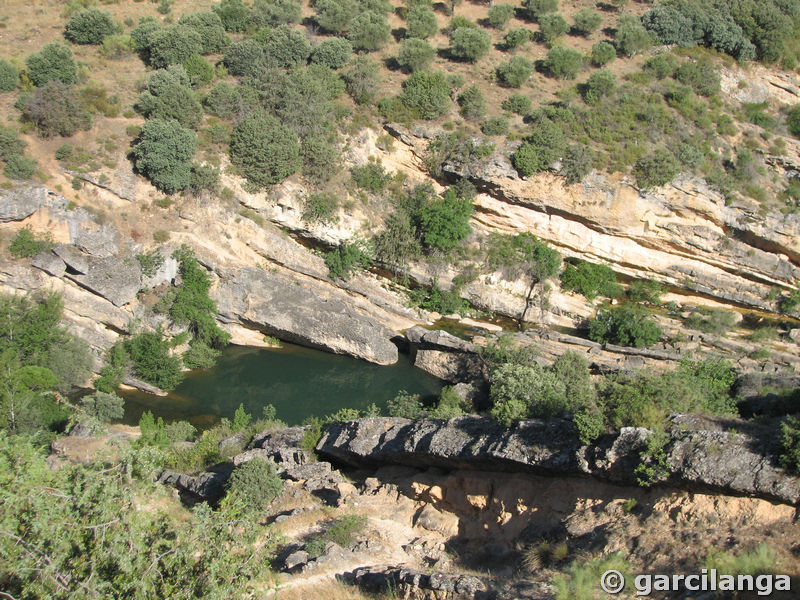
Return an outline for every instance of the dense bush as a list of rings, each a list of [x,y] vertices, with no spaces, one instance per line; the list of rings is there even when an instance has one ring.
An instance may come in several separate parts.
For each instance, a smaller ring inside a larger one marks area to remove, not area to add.
[[[523,116],[529,115],[532,110],[532,100],[527,96],[520,94],[513,94],[503,101],[502,106],[503,109],[517,114]]]
[[[680,164],[673,154],[668,149],[659,149],[639,159],[634,166],[633,172],[638,186],[645,189],[661,186],[671,182],[680,169]]]
[[[587,104],[594,105],[598,104],[604,98],[612,94],[616,89],[616,77],[610,71],[603,69],[593,73],[581,88],[581,93],[584,100]]]
[[[120,419],[124,416],[124,400],[120,397],[113,393],[107,393],[98,391],[90,395],[85,396],[80,400],[81,407],[88,415],[95,418],[103,423],[109,423],[112,421]]]
[[[194,154],[196,145],[196,137],[194,132],[181,126],[177,121],[153,118],[146,121],[142,128],[137,144],[133,148],[134,162],[137,170],[145,176],[160,190],[166,193],[174,193],[187,187],[191,182],[191,160]]]
[[[305,546],[305,550],[312,559],[320,556],[326,548],[327,544],[331,542],[343,548],[348,548],[352,545],[354,536],[359,533],[365,528],[368,518],[364,515],[348,515],[336,520],[325,532],[309,541]]]
[[[526,232],[516,235],[490,234],[486,261],[488,266],[501,272],[505,278],[510,279],[525,277],[532,285],[550,278],[557,274],[560,266],[561,260],[557,252],[532,234]]]
[[[180,24],[188,27],[196,31],[200,36],[202,44],[202,54],[218,53],[223,51],[230,43],[230,39],[226,32],[222,21],[218,14],[210,10],[208,11],[201,11],[182,15],[178,22]]]
[[[409,76],[403,84],[403,91],[400,96],[403,103],[415,111],[424,119],[434,119],[440,117],[449,110],[451,105],[450,86],[445,75],[440,72],[433,72],[417,71]]]
[[[311,46],[304,32],[290,27],[283,25],[266,31],[264,36],[258,39],[264,48],[268,59],[273,63],[281,67],[287,68],[299,64],[306,63],[311,53]]]
[[[712,96],[720,91],[720,77],[713,65],[709,60],[701,60],[694,62],[690,61],[683,64],[678,67],[673,76],[680,82],[690,86],[698,94],[704,96]]]
[[[314,48],[311,56],[311,60],[316,63],[324,65],[332,69],[338,69],[344,66],[349,60],[353,51],[352,45],[345,39],[336,37],[326,39],[321,42]]]
[[[503,85],[514,88],[519,88],[528,80],[534,69],[533,63],[527,58],[520,56],[514,56],[509,61],[501,63],[496,70],[498,78]]]
[[[419,216],[420,225],[423,233],[423,242],[427,247],[445,251],[449,251],[456,247],[471,231],[469,221],[474,208],[470,199],[458,195],[454,188],[450,188],[442,197],[434,200],[422,207]]]
[[[558,8],[559,3],[558,0],[523,0],[523,6],[526,8],[529,18],[536,20],[543,14],[551,12],[555,12]]]
[[[513,50],[525,44],[531,40],[532,36],[531,31],[525,28],[516,28],[509,31],[504,38],[504,45],[506,49]]]
[[[373,193],[379,193],[383,191],[390,182],[392,178],[390,174],[386,172],[382,165],[376,162],[370,162],[364,165],[351,168],[351,176],[354,183],[360,188]]]
[[[232,163],[239,168],[244,176],[251,182],[260,186],[269,186],[281,181],[296,171],[300,166],[298,137],[288,128],[275,118],[267,115],[251,115],[243,120],[235,127],[231,138],[230,153]]]
[[[72,42],[79,44],[91,44],[98,45],[103,43],[104,38],[115,33],[116,27],[111,17],[110,13],[92,7],[73,13],[66,25],[65,32],[65,37]]]
[[[460,108],[460,113],[466,120],[477,121],[484,117],[487,111],[487,102],[477,85],[472,85],[464,90],[457,98],[457,102]]]
[[[147,36],[147,48],[150,65],[155,68],[163,68],[173,64],[181,64],[194,54],[201,54],[203,50],[203,37],[194,29],[186,25],[176,24],[166,27],[157,29]]]
[[[566,152],[563,157],[561,167],[559,173],[564,176],[567,182],[573,184],[581,181],[590,173],[594,166],[594,153],[589,147],[584,144],[573,144],[568,147]]]
[[[70,136],[80,130],[88,130],[91,126],[91,117],[85,109],[82,101],[74,90],[58,80],[50,80],[21,100],[23,117],[35,124],[39,133],[44,137],[51,137],[55,135]]]
[[[306,199],[302,216],[303,220],[310,223],[317,223],[328,224],[336,221],[336,212],[338,208],[338,201],[333,195],[325,193],[318,193],[311,195]]]
[[[32,257],[50,249],[53,245],[52,240],[46,236],[39,236],[35,235],[29,226],[19,229],[9,246],[9,251],[11,255],[17,258],[23,258]]]
[[[585,7],[577,12],[574,17],[574,23],[573,27],[574,31],[586,37],[590,37],[601,25],[603,19],[601,14],[589,8]]]
[[[198,54],[194,54],[185,61],[182,65],[186,71],[189,77],[190,84],[194,87],[202,86],[210,82],[214,76],[214,67],[205,58]]]
[[[628,297],[635,302],[642,302],[656,305],[660,304],[660,297],[665,291],[664,286],[657,281],[646,279],[648,280],[636,280],[630,283],[628,290]]]
[[[426,69],[431,63],[436,54],[436,49],[423,39],[415,38],[408,38],[401,43],[398,53],[397,61],[400,66],[406,70],[411,72]]]
[[[238,33],[244,32],[248,25],[250,14],[250,9],[244,5],[243,0],[221,0],[220,3],[212,5],[212,9],[219,17],[226,31]]]
[[[0,92],[9,92],[15,90],[19,82],[19,71],[16,66],[4,59],[0,59]]]
[[[582,64],[582,55],[576,50],[559,46],[555,46],[549,51],[545,60],[544,64],[551,76],[562,79],[575,79]]]
[[[295,0],[255,0],[248,20],[248,24],[255,28],[275,27],[300,22],[302,14],[301,4]]]
[[[488,9],[487,19],[488,23],[494,28],[502,30],[507,27],[508,23],[515,14],[515,8],[513,5],[505,3],[500,3],[498,4],[494,4]]]
[[[565,19],[559,14],[553,13],[551,14],[542,15],[539,19],[540,31],[542,38],[547,45],[552,45],[554,41],[565,34],[569,30],[569,26]]]
[[[196,95],[187,85],[190,80],[189,75],[183,66],[174,65],[167,69],[157,70],[151,74],[148,80],[147,90],[141,94],[136,106],[137,110],[146,117],[177,121],[181,126],[195,128],[202,116],[202,108]]]
[[[325,31],[336,34],[346,33],[352,20],[359,12],[359,7],[355,0],[317,0],[314,5],[316,13],[316,20],[319,26]]]
[[[234,469],[226,485],[227,489],[226,501],[240,501],[248,510],[257,510],[266,506],[279,495],[283,488],[283,481],[278,474],[273,462],[259,457],[255,457]]]
[[[0,160],[4,161],[8,160],[11,156],[22,154],[26,146],[26,143],[18,138],[18,133],[16,130],[6,127],[0,126]]]
[[[623,305],[612,309],[598,311],[597,315],[589,324],[589,337],[594,341],[614,344],[622,346],[640,347],[652,345],[661,337],[661,329],[647,311],[637,306]]]
[[[482,29],[467,27],[459,27],[453,31],[450,37],[450,52],[453,57],[474,62],[486,55],[490,49],[491,43],[491,39],[488,33]]]
[[[348,280],[353,271],[360,268],[368,268],[371,262],[369,256],[363,249],[360,244],[354,243],[342,243],[337,248],[325,254],[325,263],[329,271],[329,278],[336,280]]]
[[[262,45],[251,38],[248,38],[231,44],[226,51],[223,60],[225,66],[230,74],[235,75],[244,75],[249,74],[260,68],[264,65],[266,58],[266,54]]]
[[[183,379],[181,358],[170,355],[170,346],[169,341],[160,330],[155,332],[144,332],[137,334],[125,341],[124,347],[132,363],[134,374],[146,382],[154,385],[165,391],[169,391],[175,388]]]
[[[142,57],[146,59],[148,55],[149,36],[162,27],[159,22],[155,17],[149,16],[145,16],[140,19],[136,27],[131,30],[130,34],[135,50],[141,53]]]
[[[561,275],[562,290],[575,291],[581,294],[589,300],[593,299],[599,295],[611,298],[617,298],[623,294],[622,288],[617,282],[615,273],[609,266],[591,263],[581,260],[574,264],[568,264]]]
[[[637,17],[633,15],[625,14],[620,17],[617,24],[617,29],[615,37],[615,42],[619,51],[628,56],[631,57],[648,48],[652,45],[652,39]]]
[[[100,51],[101,55],[110,59],[121,59],[130,55],[135,49],[135,45],[133,39],[128,35],[111,35],[104,38]]]
[[[426,412],[420,400],[418,395],[413,395],[402,389],[397,396],[388,402],[387,409],[389,416],[396,417],[400,417],[410,419],[416,419],[425,416]]]
[[[344,76],[347,91],[357,104],[371,103],[381,82],[381,77],[379,65],[375,61],[365,57],[358,57],[351,62],[350,67],[345,71]]]
[[[599,41],[592,46],[591,53],[591,61],[594,66],[603,66],[613,61],[616,57],[616,50],[612,45],[604,41]]]
[[[665,52],[652,57],[647,60],[643,67],[644,71],[652,73],[658,79],[663,79],[674,75],[679,66],[679,62],[677,58],[674,54]]]
[[[509,130],[509,121],[504,117],[490,117],[481,124],[481,130],[485,135],[492,136],[501,136],[507,134]]]
[[[788,112],[787,117],[787,126],[791,134],[796,137],[800,138],[800,105],[796,105]]]
[[[435,13],[430,8],[420,6],[411,8],[408,14],[406,25],[406,36],[410,38],[416,38],[425,39],[434,35],[438,32],[438,24]]]
[[[513,157],[513,165],[523,176],[529,176],[536,172],[548,169],[553,162],[561,156],[567,145],[567,138],[559,125],[549,120],[545,120],[537,126],[523,144],[518,148]]]
[[[560,415],[567,409],[568,403],[565,383],[555,373],[535,363],[526,366],[510,364],[502,365],[492,371],[490,394],[493,405],[490,413],[493,418],[506,425],[510,425],[514,421],[527,418],[546,418]]]
[[[4,169],[4,173],[9,179],[27,180],[31,179],[35,173],[37,168],[37,163],[35,159],[20,154],[16,154],[9,157],[6,161]]]
[[[367,11],[357,15],[350,21],[348,38],[356,50],[374,51],[383,47],[391,39],[391,27],[383,15],[375,12]]]
[[[788,417],[781,425],[781,432],[782,452],[780,456],[781,465],[795,472],[800,472],[800,419],[793,417]]]
[[[66,85],[73,85],[77,80],[77,68],[71,51],[67,46],[57,43],[48,43],[39,51],[30,55],[26,59],[27,73],[34,85],[41,86],[52,80],[57,80]]]

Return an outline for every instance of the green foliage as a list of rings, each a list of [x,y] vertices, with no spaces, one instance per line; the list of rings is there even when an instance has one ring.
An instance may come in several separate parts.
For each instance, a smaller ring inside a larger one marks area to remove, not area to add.
[[[499,270],[509,279],[525,276],[534,282],[539,282],[554,276],[558,271],[561,261],[558,253],[531,233],[527,232],[515,235],[505,235],[492,232],[489,238],[489,246],[487,254],[487,264],[494,269]]]
[[[299,23],[302,15],[300,3],[295,0],[255,0],[252,10],[249,16],[249,23],[251,27],[259,28],[270,27],[277,27],[293,23]]]
[[[615,41],[618,50],[629,57],[633,57],[638,53],[649,48],[652,44],[652,39],[647,31],[636,16],[628,14],[624,14],[618,19]]]
[[[189,369],[205,369],[212,368],[216,363],[221,353],[220,351],[197,339],[193,339],[190,343],[189,348],[182,354],[182,361],[185,367]]]
[[[591,62],[593,65],[602,67],[611,62],[616,58],[616,49],[610,43],[603,41],[599,41],[592,46],[590,58]]]
[[[574,23],[573,28],[576,32],[585,37],[589,37],[601,26],[603,18],[601,14],[587,7],[584,7],[577,12],[574,17]]]
[[[667,148],[661,148],[639,159],[634,166],[633,172],[638,186],[643,189],[647,189],[664,185],[672,181],[675,176],[679,172],[680,164],[673,154]]]
[[[111,393],[115,391],[122,382],[129,362],[129,358],[123,344],[119,342],[106,351],[105,355],[104,366],[100,372],[100,376],[94,381],[93,385],[95,389],[102,392]]]
[[[232,43],[226,50],[223,60],[225,66],[230,74],[235,75],[244,75],[249,74],[264,65],[266,58],[266,54],[261,44],[251,38],[249,38]]]
[[[523,5],[526,9],[529,17],[533,20],[537,20],[542,15],[548,13],[557,11],[559,4],[558,0],[523,0]]]
[[[540,31],[542,38],[547,45],[551,46],[555,40],[564,35],[569,30],[569,26],[567,22],[560,14],[554,13],[542,15],[539,19]]]
[[[371,262],[369,255],[358,243],[348,243],[344,242],[336,248],[325,255],[325,263],[329,271],[329,277],[332,279],[348,280],[352,271],[358,268],[368,268]]]
[[[423,206],[419,214],[419,220],[422,232],[422,239],[425,246],[447,252],[456,247],[471,231],[469,220],[473,211],[472,200],[459,196],[454,189],[450,188],[445,195]]]
[[[655,305],[660,305],[660,296],[665,293],[664,286],[655,280],[636,280],[630,283],[628,290],[628,297],[635,302],[643,302]]]
[[[81,407],[88,415],[97,419],[104,424],[122,418],[124,414],[124,400],[120,397],[113,393],[107,393],[98,391],[93,394],[85,396],[81,399]]]
[[[351,22],[359,12],[359,7],[355,0],[317,0],[314,5],[317,24],[325,31],[336,34],[345,33],[348,29]]]
[[[452,56],[456,58],[475,62],[487,54],[491,46],[491,39],[489,35],[485,30],[469,27],[459,27],[453,31],[450,37],[450,52]]]
[[[227,484],[226,502],[236,501],[241,502],[246,509],[254,511],[263,508],[279,495],[283,488],[283,481],[278,475],[275,464],[258,456],[235,468]]]
[[[524,366],[528,366],[533,363],[536,355],[535,349],[531,346],[518,344],[510,334],[505,333],[500,335],[495,339],[490,340],[486,346],[480,349],[480,354],[482,358],[492,371],[499,366],[506,364],[511,364]]]
[[[403,84],[403,91],[399,98],[405,105],[414,110],[424,119],[435,119],[446,113],[451,106],[450,91],[450,86],[444,73],[438,72],[431,72],[419,71],[411,74]]]
[[[513,50],[529,42],[532,37],[531,31],[525,28],[516,28],[509,31],[504,38],[504,45],[507,50]]]
[[[91,117],[84,107],[83,103],[75,90],[56,80],[51,80],[38,87],[28,96],[20,99],[24,118],[36,125],[38,131],[42,137],[51,137],[55,135],[70,136],[80,130],[88,130],[91,126]]]
[[[583,558],[575,560],[565,572],[554,576],[553,581],[556,592],[556,600],[595,600],[598,596],[599,582],[602,574],[609,570],[616,570],[622,572],[625,577],[629,578],[630,568],[625,558],[620,553],[592,558]]]
[[[457,102],[460,108],[460,113],[466,120],[473,121],[478,121],[486,114],[487,108],[487,102],[477,85],[472,85],[464,90],[457,98]]]
[[[705,59],[694,62],[689,61],[684,63],[678,67],[674,74],[675,79],[687,85],[690,85],[697,94],[704,96],[712,96],[720,91],[720,77],[710,60]]]
[[[528,115],[532,110],[532,102],[529,97],[521,94],[512,94],[503,102],[502,107],[505,110],[524,116]]]
[[[437,405],[429,411],[429,418],[448,420],[465,414],[463,407],[463,400],[452,386],[445,386],[442,390]]]
[[[406,37],[413,38],[426,39],[434,35],[438,32],[438,24],[435,13],[430,8],[422,6],[414,6],[408,13],[406,24]]]
[[[18,68],[6,60],[4,59],[0,59],[0,92],[9,92],[14,91],[19,83],[19,72]]]
[[[646,488],[651,486],[668,478],[670,473],[670,469],[666,457],[666,446],[669,440],[668,435],[662,431],[658,431],[648,436],[645,441],[645,447],[640,454],[641,463],[634,469],[634,473],[637,477],[637,481],[639,485]]]
[[[622,288],[617,282],[615,272],[608,266],[580,260],[573,264],[568,264],[561,275],[562,290],[575,291],[581,294],[589,300],[593,299],[599,295],[611,298],[617,298],[623,294]]]
[[[77,67],[70,49],[65,45],[58,43],[48,43],[41,50],[30,55],[26,58],[27,74],[35,86],[41,86],[50,81],[56,80],[66,85],[71,85],[77,82]]]
[[[504,117],[490,117],[481,124],[481,130],[484,135],[493,136],[503,136],[507,134],[509,130],[509,121]]]
[[[584,86],[581,87],[581,92],[584,100],[587,104],[596,105],[604,98],[611,95],[616,89],[616,78],[613,73],[605,69],[593,72]]]
[[[53,471],[30,438],[0,436],[0,503],[4,508],[0,550],[5,592],[19,598],[66,598],[97,597],[142,599],[149,598],[230,598],[254,593],[268,573],[268,566],[275,544],[256,521],[245,516],[235,504],[216,512],[202,502],[190,512],[177,510],[175,505],[149,483],[127,477],[125,471],[149,477],[162,453],[149,447],[124,451],[121,465],[68,465]],[[146,511],[136,509],[144,499],[149,504]]]
[[[369,162],[362,166],[353,167],[351,170],[351,177],[354,183],[360,188],[373,193],[382,193],[392,180],[392,176],[386,171],[380,163],[376,162]]]
[[[800,472],[800,419],[793,417],[788,417],[781,425],[781,436],[782,452],[780,456],[780,462],[785,468],[790,469],[795,472]]]
[[[438,282],[434,281],[430,288],[417,288],[409,292],[410,304],[413,306],[418,306],[426,310],[445,315],[452,314],[465,314],[469,308],[469,304],[460,297],[457,287],[450,290],[445,290],[438,287]]]
[[[775,574],[780,563],[775,551],[764,541],[752,550],[735,554],[731,551],[724,551],[719,549],[711,548],[706,553],[705,566],[709,569],[714,569],[721,573],[730,574],[738,577],[743,575],[752,577],[767,574]]]
[[[169,354],[170,344],[161,331],[142,332],[125,341],[124,346],[131,360],[134,373],[140,378],[148,383],[155,385],[166,392],[176,388],[183,378],[181,368],[182,364],[180,358]]]
[[[800,286],[792,291],[789,295],[785,296],[780,300],[779,304],[779,308],[781,312],[786,313],[790,313],[794,312],[797,307],[800,306]]]
[[[110,13],[91,7],[72,14],[66,25],[65,32],[65,37],[72,42],[79,44],[92,44],[97,45],[102,44],[104,39],[108,36],[116,32],[116,27]]]
[[[163,68],[173,64],[183,64],[191,55],[203,53],[204,43],[202,36],[194,28],[181,24],[175,24],[152,31],[146,38],[147,48],[150,65],[155,68]]]
[[[565,177],[567,182],[573,184],[582,181],[592,170],[594,163],[594,154],[590,148],[583,144],[574,144],[569,146],[562,160],[560,174]]]
[[[179,18],[178,24],[186,26],[197,32],[201,38],[202,46],[201,54],[220,53],[230,44],[230,39],[225,30],[222,20],[218,14],[210,10],[184,14]]]
[[[788,130],[789,128],[790,133],[796,137],[800,138],[800,105],[795,105],[787,114],[787,119],[786,119]]]
[[[389,416],[406,418],[411,419],[417,419],[425,416],[426,412],[420,400],[418,395],[414,395],[410,394],[404,390],[401,390],[396,397],[389,401],[387,407]]]
[[[102,44],[100,52],[105,58],[114,59],[121,59],[130,55],[135,49],[135,45],[133,39],[128,35],[109,35],[104,38]]]
[[[4,173],[9,179],[27,180],[32,178],[36,171],[37,167],[37,162],[33,159],[20,154],[14,154],[6,159],[6,163],[4,169]]]
[[[219,17],[226,31],[240,33],[246,31],[250,16],[250,9],[240,0],[221,0],[220,3],[212,5],[212,9]]]
[[[647,311],[637,306],[624,305],[605,310],[599,310],[595,318],[589,322],[589,337],[594,341],[602,343],[609,343],[622,346],[641,347],[652,345],[657,342],[661,335],[661,329],[652,318]]]
[[[257,40],[264,47],[268,60],[278,66],[286,68],[306,63],[311,53],[311,46],[304,32],[284,25],[275,28],[266,30],[263,36],[259,35]]]
[[[196,145],[196,137],[194,132],[181,126],[177,121],[153,118],[147,120],[143,126],[139,139],[133,150],[134,162],[137,170],[145,176],[160,190],[166,193],[173,193],[189,186],[191,182],[191,160],[194,154]]]
[[[190,76],[185,68],[179,65],[173,65],[166,69],[158,70],[152,73],[148,79],[148,89],[140,95],[136,106],[137,110],[146,117],[165,121],[170,120],[176,121],[183,127],[195,128],[202,117],[202,108],[196,95],[188,86]],[[193,55],[201,59],[198,55]]]
[[[194,54],[182,64],[188,74],[191,85],[195,87],[201,86],[208,83],[213,79],[214,73],[214,67],[204,58],[198,54]]]
[[[496,70],[498,78],[503,85],[512,88],[520,88],[523,84],[527,82],[534,69],[534,64],[527,58],[520,56],[514,56],[509,61],[501,63]]]
[[[309,196],[306,200],[302,216],[303,220],[310,223],[315,223],[328,224],[333,223],[337,220],[336,216],[336,212],[338,208],[338,202],[335,196],[325,193],[317,193]]]
[[[566,410],[567,402],[564,383],[553,373],[537,364],[533,363],[527,366],[510,364],[501,365],[492,371],[490,395],[493,403],[490,413],[493,418],[507,426],[518,420],[528,418],[545,418],[559,415]]]
[[[397,61],[400,66],[406,70],[412,72],[425,69],[429,66],[436,54],[436,49],[423,39],[415,38],[408,38],[401,43],[398,53]]]
[[[233,420],[231,426],[234,431],[241,431],[247,428],[252,421],[252,415],[246,412],[242,403],[241,402],[235,411]]]
[[[561,127],[552,121],[546,120],[537,126],[529,137],[517,150],[512,159],[515,168],[524,176],[529,176],[537,172],[548,169],[553,162],[560,157],[566,148],[567,139]]]
[[[737,313],[715,308],[709,309],[701,307],[691,313],[686,320],[687,326],[694,329],[698,329],[706,333],[710,333],[719,336],[726,334],[729,330],[733,328],[737,321]]]
[[[52,237],[48,234],[40,237],[34,234],[29,225],[18,230],[16,235],[9,246],[9,251],[11,255],[17,258],[24,258],[31,257],[48,250],[53,247]]]
[[[497,29],[503,30],[507,27],[508,23],[515,14],[515,8],[513,5],[505,3],[500,3],[498,4],[492,4],[488,11],[487,18],[488,24]]]
[[[352,45],[345,39],[336,37],[327,38],[321,42],[314,48],[311,56],[311,60],[316,63],[324,65],[332,69],[338,69],[346,65],[352,55],[353,49]]]
[[[308,553],[310,558],[318,558],[324,551],[327,544],[331,542],[337,544],[343,548],[347,548],[353,543],[353,538],[365,528],[367,521],[366,515],[347,515],[337,520],[321,535],[315,537],[306,544],[304,549]]]
[[[246,117],[234,128],[230,145],[230,154],[232,163],[239,168],[244,176],[251,182],[259,186],[264,187],[278,183],[296,171],[300,167],[298,137],[288,128],[272,116],[256,114]]]
[[[381,82],[381,76],[379,66],[375,61],[365,57],[357,57],[351,63],[350,67],[345,71],[344,76],[347,91],[357,104],[366,104],[373,101],[375,93]]]
[[[556,78],[563,79],[575,79],[582,64],[582,55],[576,50],[559,46],[555,46],[550,49],[544,62],[544,65],[550,75]]]
[[[382,48],[391,38],[391,27],[382,14],[370,11],[358,13],[350,22],[348,36],[348,38],[356,50],[372,51]]]

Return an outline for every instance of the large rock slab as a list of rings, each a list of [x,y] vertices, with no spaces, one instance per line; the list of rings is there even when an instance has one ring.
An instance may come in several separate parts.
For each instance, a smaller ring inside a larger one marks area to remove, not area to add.
[[[386,365],[396,363],[398,356],[397,348],[391,340],[396,334],[374,319],[355,311],[344,292],[331,291],[321,284],[315,284],[312,280],[302,282],[260,269],[250,267],[221,273],[216,295],[221,320],[239,323],[290,342],[365,359],[378,364]]]
[[[82,287],[108,300],[116,306],[123,306],[133,300],[141,287],[142,279],[141,268],[136,258],[111,256],[102,258],[88,257],[88,272],[84,275],[67,275]]]
[[[0,188],[0,222],[22,221],[32,215],[43,206],[59,207],[64,208],[68,203],[66,199],[45,187],[33,184],[19,184],[8,190]]]

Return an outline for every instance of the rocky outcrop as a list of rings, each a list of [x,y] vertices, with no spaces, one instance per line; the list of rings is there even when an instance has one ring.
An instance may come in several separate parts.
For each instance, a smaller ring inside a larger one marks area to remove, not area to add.
[[[225,484],[228,480],[233,469],[233,465],[223,462],[212,470],[193,476],[169,470],[163,471],[158,479],[159,483],[174,486],[181,492],[187,495],[190,499],[211,502],[215,502],[224,496],[225,490]]]
[[[318,453],[328,459],[353,466],[393,464],[424,468],[468,469],[525,473],[555,476],[589,476],[616,484],[637,485],[635,467],[643,461],[640,455],[650,431],[625,427],[619,433],[605,436],[592,446],[582,446],[572,421],[557,419],[524,421],[509,429],[487,418],[466,416],[447,421],[427,420],[411,421],[399,418],[371,418],[327,425],[317,448]],[[800,501],[800,479],[781,468],[775,458],[780,446],[772,430],[739,420],[715,421],[678,416],[674,418],[670,438],[665,450],[670,473],[661,483],[692,490],[711,490],[728,494],[753,496],[795,505]]]
[[[0,222],[21,221],[31,216],[43,206],[58,208],[64,208],[69,203],[66,199],[45,187],[34,184],[18,184],[10,189],[0,189]]]
[[[489,586],[479,578],[471,575],[426,572],[401,566],[391,566],[385,567],[372,566],[359,568],[348,574],[345,578],[369,593],[382,593],[391,592],[413,600],[437,600],[444,597],[450,600],[487,600],[497,596],[489,593]]]

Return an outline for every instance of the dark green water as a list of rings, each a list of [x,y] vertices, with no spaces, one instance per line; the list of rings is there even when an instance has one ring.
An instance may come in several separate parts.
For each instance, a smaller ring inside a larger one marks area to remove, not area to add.
[[[125,423],[136,424],[143,411],[149,410],[167,420],[187,420],[201,428],[209,427],[222,417],[231,418],[240,403],[256,418],[261,416],[263,407],[268,404],[276,406],[278,418],[291,425],[300,424],[307,416],[323,416],[344,408],[366,409],[372,402],[382,408],[401,390],[427,397],[438,395],[443,384],[440,380],[412,366],[407,356],[401,354],[399,362],[391,366],[380,366],[356,359],[288,344],[279,349],[261,349],[242,347],[230,347],[224,351],[215,368],[188,373],[182,384],[165,398],[136,391],[121,392],[126,401]]]

